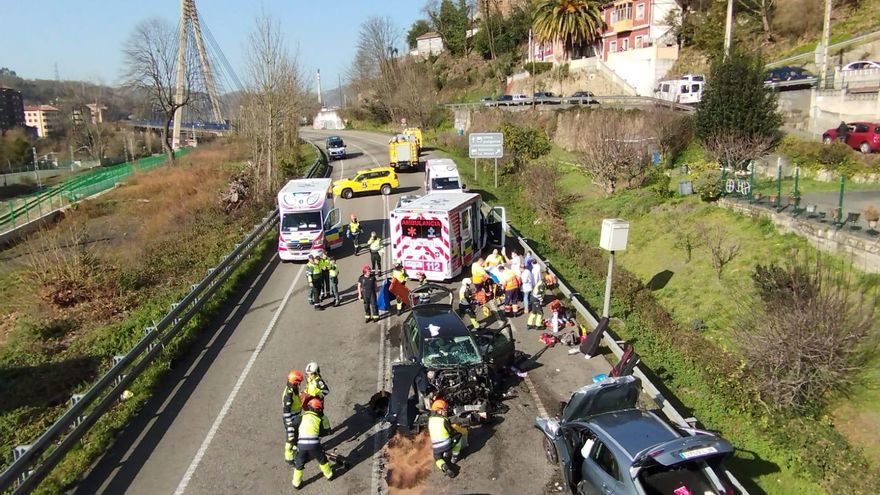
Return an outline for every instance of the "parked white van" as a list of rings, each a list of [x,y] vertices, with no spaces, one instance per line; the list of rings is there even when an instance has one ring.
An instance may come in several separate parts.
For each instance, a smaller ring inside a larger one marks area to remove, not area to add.
[[[679,79],[662,80],[658,82],[658,86],[655,90],[655,97],[662,100],[685,104],[696,104],[700,102],[705,83],[704,76],[700,75],[686,75]]]
[[[425,194],[429,194],[433,192],[464,192],[464,186],[462,185],[457,166],[453,160],[444,158],[438,159],[427,159],[425,166]]]

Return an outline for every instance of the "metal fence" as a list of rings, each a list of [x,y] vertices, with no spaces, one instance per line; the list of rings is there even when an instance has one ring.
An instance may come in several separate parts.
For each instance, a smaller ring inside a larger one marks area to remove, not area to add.
[[[734,172],[723,171],[721,180],[722,194],[732,199],[746,202],[750,204],[819,223],[824,223],[839,229],[844,229],[876,239],[880,234],[876,229],[880,210],[880,183],[856,182],[844,175],[825,173],[821,180],[804,176],[799,167],[787,167],[777,164],[775,177],[755,175],[757,167],[749,167],[748,171]]]
[[[52,212],[115,186],[115,184],[136,172],[145,172],[165,164],[165,155],[156,155],[137,160],[80,174],[56,186],[48,188],[35,194],[16,200],[10,200],[0,207],[0,233],[6,233]],[[184,156],[190,149],[182,149],[177,152],[176,156]]]
[[[0,492],[11,491],[13,495],[26,494],[33,490],[100,419],[119,401],[122,394],[149,366],[165,347],[180,331],[253,251],[264,237],[277,224],[277,210],[271,212],[228,254],[198,283],[191,286],[191,291],[179,301],[171,305],[167,314],[156,325],[143,329],[143,336],[128,353],[113,357],[111,368],[106,372],[84,393],[71,396],[69,409],[32,444],[19,446],[13,449],[13,461],[0,475]],[[316,146],[318,157],[306,173],[305,177],[323,177],[328,176],[329,168],[321,150]]]
[[[696,107],[653,97],[641,96],[625,96],[562,97],[558,98],[530,98],[514,101],[499,101],[495,100],[483,102],[459,103],[452,103],[443,105],[448,108],[457,109],[487,107],[495,107],[507,109],[513,109],[531,107],[533,104],[542,108],[553,108],[577,106],[591,106],[604,105],[614,107],[630,108],[651,106],[672,108],[679,111],[693,112]]]

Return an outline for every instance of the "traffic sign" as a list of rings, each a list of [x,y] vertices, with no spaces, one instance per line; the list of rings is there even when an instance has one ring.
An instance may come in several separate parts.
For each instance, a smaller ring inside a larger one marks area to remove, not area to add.
[[[469,136],[469,158],[503,158],[504,154],[503,145],[503,133],[471,133]]]

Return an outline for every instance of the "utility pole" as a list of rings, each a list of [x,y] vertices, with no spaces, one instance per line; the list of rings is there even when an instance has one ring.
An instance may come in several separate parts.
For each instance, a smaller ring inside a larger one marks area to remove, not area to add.
[[[338,106],[342,107],[343,105],[343,97],[341,81],[341,74],[338,74],[338,91],[339,101]]]
[[[178,28],[178,35],[175,90],[175,103],[180,105],[184,98],[184,87],[186,70],[185,59],[187,40],[187,0],[180,0],[180,20]],[[178,107],[175,111],[173,125],[172,148],[177,148],[181,146],[181,135],[182,107]]]
[[[725,60],[729,55],[729,53],[732,43],[733,12],[734,8],[733,0],[728,0],[727,12],[726,21],[725,31],[724,48],[724,56]]]
[[[321,80],[320,69],[317,69],[317,85],[318,101],[321,108],[324,106],[323,102],[321,84]]]
[[[825,8],[823,25],[822,46],[822,59],[820,77],[820,87],[824,89],[828,89],[827,79],[828,67],[828,46],[830,42],[830,28],[832,8],[832,0],[825,0]]]

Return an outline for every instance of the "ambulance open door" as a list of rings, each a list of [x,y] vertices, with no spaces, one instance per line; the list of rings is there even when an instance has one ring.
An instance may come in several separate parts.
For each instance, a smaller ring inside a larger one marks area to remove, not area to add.
[[[503,249],[505,245],[506,233],[507,229],[506,224],[506,212],[504,207],[497,206],[490,209],[486,218],[486,224],[488,240],[491,244],[496,245]]]

